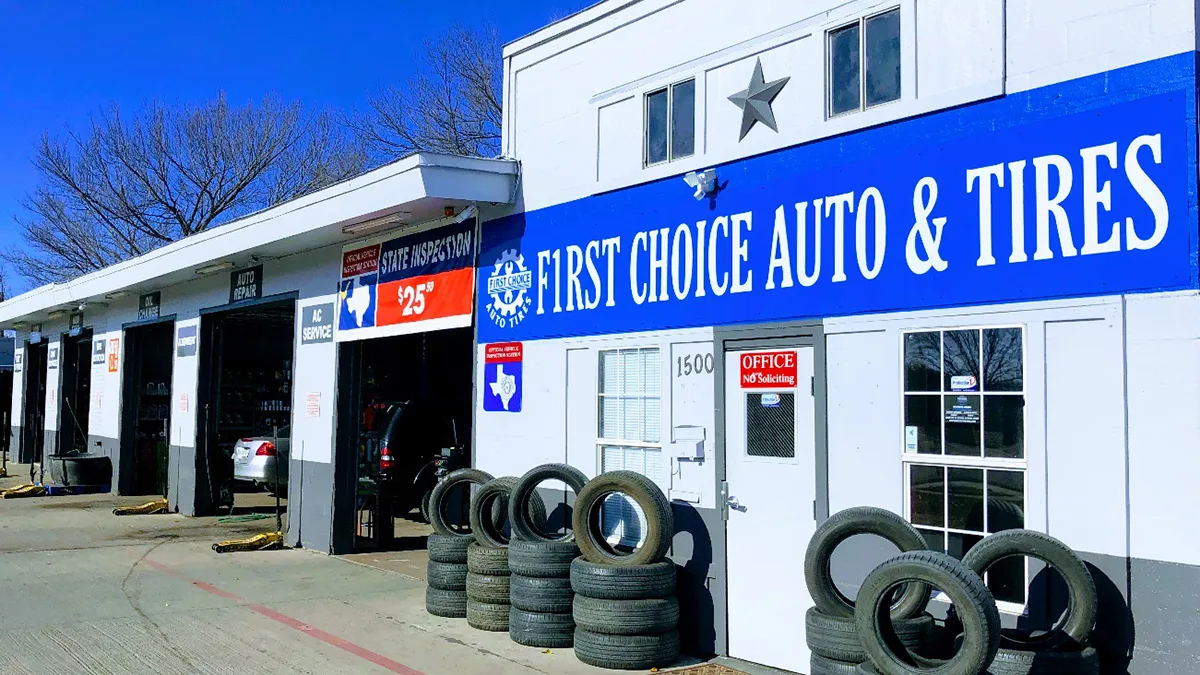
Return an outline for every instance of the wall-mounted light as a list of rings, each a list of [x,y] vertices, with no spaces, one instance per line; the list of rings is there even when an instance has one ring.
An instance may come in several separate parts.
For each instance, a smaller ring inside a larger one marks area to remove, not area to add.
[[[234,268],[234,263],[229,261],[225,261],[204,266],[196,269],[195,273],[199,275],[207,275]]]
[[[54,320],[61,318],[66,315],[66,310],[54,310],[47,313],[47,318]]]
[[[120,290],[104,295],[105,299],[110,300],[115,300],[129,295],[129,291],[125,290]]]
[[[684,176],[684,181],[695,190],[694,194],[694,198],[699,201],[716,191],[717,174],[715,168],[711,168],[701,172],[692,171]]]
[[[413,214],[409,212],[401,212],[397,213],[345,226],[341,229],[344,234],[355,235],[367,232],[403,224]]]

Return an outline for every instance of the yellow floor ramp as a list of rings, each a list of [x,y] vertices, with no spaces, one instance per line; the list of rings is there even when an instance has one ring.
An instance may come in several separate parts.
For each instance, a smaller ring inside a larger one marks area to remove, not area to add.
[[[281,548],[283,544],[283,536],[281,532],[259,534],[249,538],[229,540],[213,544],[212,549],[218,553],[271,550]]]
[[[117,516],[134,515],[145,515],[163,513],[168,512],[169,507],[167,499],[159,499],[139,505],[118,507],[113,509],[113,514]]]

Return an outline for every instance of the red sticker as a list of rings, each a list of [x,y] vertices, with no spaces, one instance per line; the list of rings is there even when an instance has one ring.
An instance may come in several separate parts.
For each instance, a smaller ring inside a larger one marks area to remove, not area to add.
[[[375,273],[378,267],[378,261],[380,254],[380,245],[344,252],[343,257],[342,279],[349,278]]]
[[[798,372],[796,351],[778,351],[776,352],[751,352],[743,353],[740,358],[740,380],[742,388],[793,388],[797,387]]]
[[[496,343],[486,345],[485,352],[485,363],[508,363],[521,362],[523,359],[523,343],[519,342],[510,342],[506,343]]]

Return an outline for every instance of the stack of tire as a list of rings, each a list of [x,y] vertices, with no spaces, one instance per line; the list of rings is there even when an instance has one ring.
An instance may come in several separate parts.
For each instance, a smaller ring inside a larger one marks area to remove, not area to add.
[[[468,625],[479,630],[498,632],[508,631],[510,626],[510,587],[509,545],[511,537],[509,526],[509,499],[518,479],[514,477],[503,477],[489,481],[479,488],[470,501],[470,521],[475,540],[467,549],[466,602],[466,616]],[[538,527],[543,527],[546,519],[545,503],[535,492],[526,502],[525,511],[528,519]]]
[[[548,480],[560,480],[578,495],[588,480],[581,471],[564,464],[547,464],[531,469],[515,483],[509,502],[509,520],[512,531],[512,540],[509,545],[510,595],[509,633],[512,640],[522,645],[544,648],[565,648],[573,646],[575,625],[572,613],[574,597],[570,577],[572,561],[580,555],[573,530],[569,529],[562,535],[548,534],[546,528],[531,520],[529,506],[541,482]]]
[[[581,555],[571,563],[570,580],[574,594],[573,615],[575,623],[574,648],[577,658],[586,664],[611,669],[642,670],[667,666],[677,660],[680,650],[678,629],[679,607],[676,595],[676,569],[674,563],[666,558],[674,533],[674,523],[670,504],[664,494],[651,480],[640,474],[628,471],[615,471],[599,475],[579,489],[572,516],[572,527]],[[608,545],[600,530],[601,510],[607,496],[620,493],[632,499],[646,516],[645,541],[630,553],[623,553]]]
[[[888,540],[904,552],[926,550],[926,543],[921,534],[901,517],[886,510],[868,507],[856,507],[835,514],[818,527],[807,547],[804,565],[805,582],[815,606],[807,611],[805,636],[811,655],[810,659],[811,675],[857,675],[859,665],[870,660],[859,634],[855,618],[856,605],[837,588],[832,578],[831,561],[833,553],[839,544],[856,535],[871,534]],[[890,607],[889,612],[896,636],[901,644],[910,649],[923,650],[930,646],[934,624],[933,617],[925,612],[930,596],[930,587],[920,584],[910,584]]]
[[[492,481],[492,476],[476,469],[462,469],[449,474],[433,489],[429,502],[429,520],[435,532],[428,537],[428,551],[426,603],[427,612],[432,615],[449,618],[465,618],[467,614],[468,547],[474,542],[474,534],[455,529],[449,524],[446,513],[447,495],[457,486],[473,484],[483,485]]]

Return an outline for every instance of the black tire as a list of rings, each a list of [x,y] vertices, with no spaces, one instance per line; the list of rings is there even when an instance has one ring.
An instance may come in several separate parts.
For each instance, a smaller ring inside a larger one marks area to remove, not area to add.
[[[454,563],[444,563],[431,560],[427,562],[427,583],[429,587],[441,590],[461,592],[465,591],[468,571],[466,565]]]
[[[419,506],[419,512],[423,522],[430,523],[430,507],[432,495],[432,487],[422,495]]]
[[[515,607],[528,612],[569,614],[572,612],[574,595],[569,578],[546,578],[528,577],[514,574],[510,578],[510,603]]]
[[[1000,649],[986,671],[987,675],[1097,675],[1100,671],[1098,655],[1095,649],[1090,647],[1080,650],[1058,651],[1021,651]]]
[[[573,541],[575,537],[574,530],[570,530],[564,535],[556,537],[546,534],[544,530],[545,523],[536,523],[529,518],[529,507],[538,486],[544,480],[558,479],[568,485],[577,495],[587,482],[586,476],[580,471],[566,464],[544,464],[531,470],[517,480],[513,487],[509,502],[509,519],[514,539],[521,539],[529,541]]]
[[[446,618],[466,618],[467,595],[462,591],[449,591],[428,587],[426,591],[426,609],[429,614]]]
[[[465,613],[468,625],[479,630],[494,632],[506,632],[509,628],[509,618],[510,606],[506,604],[495,604],[482,602],[467,598]]]
[[[567,648],[573,646],[575,625],[570,614],[529,612],[512,605],[510,612],[509,627],[510,638],[515,642],[522,645],[544,648]]]
[[[810,675],[859,675],[858,662],[852,663],[839,661],[827,658],[813,652],[810,656]]]
[[[663,634],[635,636],[598,634],[577,628],[574,637],[574,648],[576,656],[583,663],[602,668],[626,670],[647,670],[653,668],[662,669],[673,664],[679,657],[680,645],[678,632],[673,630]]]
[[[805,618],[805,636],[807,645],[812,653],[830,660],[853,664],[859,664],[870,660],[858,635],[855,618],[830,617],[822,613],[814,607],[807,610]],[[893,627],[901,643],[909,649],[918,650],[928,643],[934,623],[933,617],[926,613],[910,619],[901,619],[893,621]]]
[[[499,604],[508,605],[510,601],[510,576],[489,576],[472,573],[466,574],[465,588],[467,597],[471,600],[491,604]]]
[[[484,547],[503,548],[507,547],[511,538],[503,526],[509,522],[507,518],[509,497],[513,487],[518,479],[514,477],[503,477],[492,480],[481,487],[472,498],[470,506],[470,524],[477,543]],[[528,501],[528,517],[540,527],[544,527],[546,519],[546,511],[544,501],[535,492]],[[497,511],[503,515],[497,519],[493,514]],[[484,517],[485,509],[489,517]]]
[[[633,600],[605,600],[578,596],[574,601],[573,614],[576,625],[589,632],[613,635],[638,635],[659,634],[678,628],[679,606],[676,597]]]
[[[508,556],[509,566],[513,573],[529,577],[556,578],[569,578],[572,561],[580,555],[578,546],[572,541],[528,541],[520,539],[513,539],[508,546]]]
[[[489,548],[481,546],[477,543],[472,543],[467,549],[467,559],[466,564],[469,572],[482,575],[495,576],[508,576],[510,572],[508,557],[508,550],[504,548]]]
[[[986,537],[970,549],[963,559],[963,563],[981,577],[994,563],[1011,556],[1025,556],[1043,561],[1059,572],[1068,586],[1068,605],[1066,613],[1053,630],[1031,634],[1005,631],[1002,635],[1001,647],[1005,649],[1021,651],[1033,651],[1055,649],[1069,645],[1068,649],[1077,649],[1086,644],[1096,621],[1098,602],[1094,581],[1084,562],[1068,547],[1060,541],[1043,533],[1027,530],[1009,530]]]
[[[604,473],[591,480],[578,492],[573,512],[572,525],[582,556],[591,562],[619,566],[647,565],[664,560],[674,537],[674,522],[670,504],[660,488],[651,479],[632,471],[613,471]],[[629,554],[621,554],[612,550],[599,534],[600,508],[606,497],[615,493],[622,493],[634,501],[645,514],[647,530],[643,544]]]
[[[467,538],[473,534],[456,532],[446,524],[444,499],[454,486],[466,483],[473,483],[481,486],[493,480],[494,476],[477,469],[467,468],[457,470],[446,475],[433,489],[430,499],[429,515],[431,524],[435,532],[444,536]]]
[[[434,533],[428,536],[427,543],[429,560],[443,563],[462,564],[467,564],[467,548],[474,540],[470,537],[452,537]]]
[[[598,599],[627,600],[672,597],[676,591],[676,565],[668,560],[648,565],[617,567],[592,563],[581,557],[572,562],[570,577],[573,590],[577,595]]]
[[[817,528],[807,547],[804,564],[805,582],[816,606],[825,616],[850,618],[855,616],[855,603],[841,593],[833,581],[831,571],[831,557],[837,546],[850,537],[859,534],[874,534],[890,541],[903,552],[927,550],[925,539],[911,524],[892,512],[872,507],[856,507],[834,514]],[[909,618],[924,612],[930,598],[930,588],[923,584],[913,584],[908,586],[895,602],[891,610],[893,619]]]
[[[945,554],[929,551],[919,551],[902,554],[882,564],[869,574],[859,591],[855,615],[857,629],[865,650],[881,675],[920,675],[931,672],[941,675],[980,675],[995,656],[1000,644],[1000,617],[994,600],[982,579],[961,562]],[[890,600],[894,590],[900,585],[915,582],[930,585],[942,591],[954,605],[963,629],[962,645],[954,655],[931,671],[927,668],[928,664],[898,642],[892,626]]]

